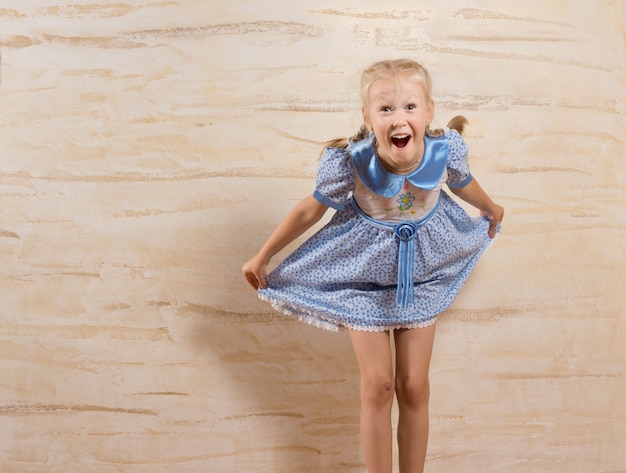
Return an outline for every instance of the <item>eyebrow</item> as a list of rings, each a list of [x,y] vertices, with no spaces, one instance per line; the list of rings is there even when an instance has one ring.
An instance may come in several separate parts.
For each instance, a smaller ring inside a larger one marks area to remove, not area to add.
[[[378,105],[389,103],[392,103],[396,100],[390,96],[383,95],[379,95],[369,102]],[[408,104],[418,104],[421,102],[419,97],[414,95],[409,97],[401,102]]]

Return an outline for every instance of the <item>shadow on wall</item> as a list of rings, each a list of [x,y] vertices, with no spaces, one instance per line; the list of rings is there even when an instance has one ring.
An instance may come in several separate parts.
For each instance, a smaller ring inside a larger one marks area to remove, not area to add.
[[[339,472],[362,471],[363,466],[360,460],[359,426],[358,367],[346,332],[332,333],[274,314],[263,315],[226,313],[206,307],[185,305],[174,308],[164,308],[173,337],[193,352],[201,367],[197,371],[197,396],[203,396],[212,419],[212,445],[222,445],[211,454],[229,456],[229,468],[234,460],[237,468],[245,468],[249,471],[300,471]]]

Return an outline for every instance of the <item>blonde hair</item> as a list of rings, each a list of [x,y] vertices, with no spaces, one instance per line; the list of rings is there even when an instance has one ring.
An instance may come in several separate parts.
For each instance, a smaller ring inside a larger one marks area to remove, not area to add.
[[[432,98],[432,81],[429,73],[424,67],[415,61],[408,59],[396,59],[394,60],[387,60],[374,63],[362,72],[361,81],[361,98],[363,106],[368,107],[369,91],[372,84],[378,80],[398,75],[402,75],[420,84],[424,90],[426,102],[429,102]]]
[[[378,80],[395,75],[402,75],[420,84],[424,90],[426,102],[432,101],[432,82],[430,74],[425,67],[413,60],[409,59],[395,59],[376,62],[367,68],[362,72],[360,93],[363,106],[367,108],[369,97],[369,90],[372,84]],[[363,124],[358,132],[353,136],[349,140],[345,138],[338,138],[328,141],[324,147],[346,148],[350,142],[354,142],[362,140],[370,134],[370,130]],[[460,134],[462,134],[469,121],[463,116],[456,116],[451,119],[447,125],[448,128],[456,130]],[[427,126],[426,131],[426,135],[430,137],[438,137],[445,134],[444,129],[438,129],[432,130]]]

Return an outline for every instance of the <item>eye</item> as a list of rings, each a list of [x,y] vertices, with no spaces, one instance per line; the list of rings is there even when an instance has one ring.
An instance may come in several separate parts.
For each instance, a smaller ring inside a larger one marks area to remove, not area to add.
[[[413,110],[417,108],[418,107],[414,104],[408,104],[406,107],[407,110]]]
[[[392,107],[386,106],[381,106],[380,111],[383,112],[388,112],[392,111]]]

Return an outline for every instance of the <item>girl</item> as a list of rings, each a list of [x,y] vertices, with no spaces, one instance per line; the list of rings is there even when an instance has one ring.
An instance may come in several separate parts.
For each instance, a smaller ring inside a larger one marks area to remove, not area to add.
[[[416,62],[404,59],[376,62],[362,73],[361,92],[364,127],[353,139],[330,141],[321,156],[314,193],[295,205],[260,250],[242,269],[243,275],[262,299],[270,302],[276,309],[316,326],[332,330],[348,329],[361,374],[361,438],[368,473],[392,473],[392,402],[395,393],[400,410],[397,431],[400,473],[422,473],[425,462],[428,432],[429,369],[437,315],[448,308],[501,223],[505,211],[486,194],[468,169],[467,148],[461,134],[466,121],[462,116],[452,120],[447,130],[430,130],[434,114],[430,74]],[[336,210],[330,222],[292,253],[269,275],[265,270],[272,257],[322,218],[329,206]],[[481,210],[481,217],[472,218],[442,190],[444,182],[452,193]],[[395,376],[392,364],[391,335],[395,343]]]

